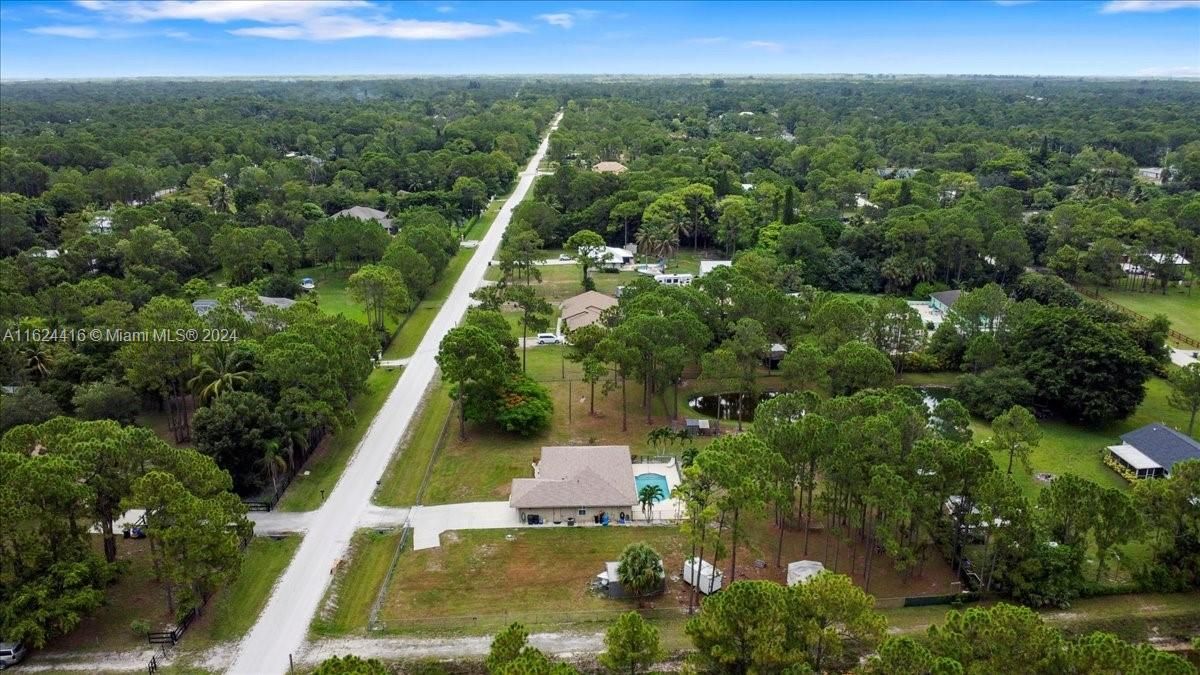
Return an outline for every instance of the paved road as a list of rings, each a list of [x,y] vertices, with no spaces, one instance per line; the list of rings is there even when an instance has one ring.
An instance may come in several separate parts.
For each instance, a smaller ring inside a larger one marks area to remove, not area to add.
[[[442,337],[458,323],[470,304],[470,293],[477,288],[496,252],[515,207],[529,191],[548,148],[549,132],[519,178],[518,185],[471,258],[379,413],[375,417],[327,501],[309,519],[306,536],[251,632],[242,642],[229,672],[259,675],[287,672],[290,655],[300,651],[311,621],[319,606],[331,578],[330,571],[344,555],[359,520],[368,512],[372,495],[436,371],[435,355]],[[561,112],[550,128],[556,129]]]

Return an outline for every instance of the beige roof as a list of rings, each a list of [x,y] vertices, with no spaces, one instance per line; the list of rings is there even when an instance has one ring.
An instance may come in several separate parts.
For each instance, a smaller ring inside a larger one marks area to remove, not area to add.
[[[605,294],[594,291],[587,291],[567,299],[560,303],[561,316],[568,330],[574,330],[580,327],[596,323],[604,310],[617,305],[618,301],[614,298]]]
[[[591,169],[596,172],[617,173],[624,173],[628,168],[619,162],[613,161],[603,161],[596,164]]]
[[[513,479],[509,503],[513,508],[631,507],[638,502],[628,446],[553,446],[542,448],[541,460],[535,465],[535,477]]]

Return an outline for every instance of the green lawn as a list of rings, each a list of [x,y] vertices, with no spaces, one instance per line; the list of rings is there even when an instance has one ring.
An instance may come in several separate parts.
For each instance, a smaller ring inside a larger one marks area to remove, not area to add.
[[[436,448],[442,430],[451,411],[452,402],[443,385],[435,384],[430,390],[424,403],[413,419],[411,430],[402,448],[393,458],[374,496],[374,502],[386,506],[409,506],[417,503],[419,488]]]
[[[517,620],[531,627],[553,625],[557,631],[568,625],[606,622],[637,606],[635,601],[610,599],[588,591],[589,581],[602,569],[605,561],[616,560],[627,545],[645,541],[663,556],[666,569],[677,573],[684,556],[684,539],[674,527],[595,527],[458,531],[444,534],[440,548],[402,553],[379,616],[388,632],[438,632],[450,629],[489,633]],[[674,616],[687,604],[687,594],[681,581],[668,581],[667,594],[647,601],[651,616],[661,613]]]
[[[1149,292],[1106,290],[1101,291],[1103,297],[1109,300],[1148,317],[1163,313],[1170,319],[1172,329],[1200,341],[1200,292],[1172,287],[1165,296],[1159,292]]]
[[[538,267],[542,277],[541,282],[534,282],[544,298],[554,306],[563,300],[583,292],[581,269],[576,265],[551,265]],[[594,280],[597,291],[615,296],[617,287],[628,284],[639,276],[637,272],[608,272],[589,270],[589,276]],[[484,278],[495,281],[501,279],[501,270],[497,267],[490,267]]]
[[[326,438],[293,481],[275,508],[285,511],[305,511],[317,508],[321,501],[321,490],[327,495],[331,492],[342,472],[349,457],[357,446],[372,421],[401,375],[402,368],[376,368],[366,380],[366,391],[356,396],[351,404],[355,417],[354,425]]]
[[[311,632],[319,636],[341,635],[365,632],[369,619],[370,609],[379,591],[401,536],[401,530],[381,532],[366,530],[355,533],[352,540],[348,557],[341,561],[335,578],[327,592],[320,611],[311,626]]]
[[[358,269],[353,266],[342,266],[335,269],[333,265],[327,264],[297,270],[294,275],[297,279],[305,277],[312,277],[316,283],[315,298],[318,306],[323,312],[334,315],[340,314],[351,320],[367,325],[368,321],[363,305],[352,298],[347,288],[348,278]],[[398,323],[393,318],[387,318],[385,323],[388,330],[394,330]]]
[[[189,632],[185,644],[189,647],[203,647],[206,643],[235,641],[243,637],[253,625],[269,597],[275,582],[290,562],[301,541],[300,536],[289,536],[281,538],[255,537],[247,547],[237,578],[214,597],[200,619]]]
[[[1186,428],[1187,417],[1183,412],[1170,407],[1167,402],[1170,386],[1161,378],[1152,378],[1147,383],[1147,395],[1140,407],[1128,418],[1100,428],[1088,428],[1060,421],[1048,420],[1040,422],[1044,437],[1029,459],[1034,472],[1045,472],[1053,474],[1073,473],[1106,487],[1129,488],[1129,483],[1103,464],[1103,453],[1105,448],[1118,442],[1120,435],[1153,422],[1163,422],[1176,428]],[[1038,482],[1028,473],[1014,468],[1014,474],[1018,483],[1029,496],[1035,496],[1044,484]],[[1007,456],[997,453],[995,459],[1002,468],[1007,467]],[[979,422],[978,428],[984,431],[977,438],[991,435],[987,425]]]

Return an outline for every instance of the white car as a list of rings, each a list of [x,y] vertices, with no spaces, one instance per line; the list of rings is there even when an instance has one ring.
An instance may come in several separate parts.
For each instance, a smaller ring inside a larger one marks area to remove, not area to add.
[[[554,344],[559,344],[561,341],[558,335],[550,333],[539,333],[536,338],[537,344],[541,345]]]
[[[0,642],[0,671],[16,665],[22,661],[27,653],[25,647],[20,643],[12,643]]]
[[[566,253],[564,253],[559,255],[558,260],[561,261],[569,261],[573,259],[571,255]]]

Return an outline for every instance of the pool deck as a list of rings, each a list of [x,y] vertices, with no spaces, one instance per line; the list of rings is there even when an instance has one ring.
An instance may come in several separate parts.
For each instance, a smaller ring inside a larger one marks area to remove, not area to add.
[[[682,519],[684,511],[683,502],[672,497],[681,481],[681,475],[676,463],[673,459],[667,462],[633,463],[632,468],[634,477],[648,473],[660,474],[666,478],[668,486],[668,491],[671,497],[655,504],[651,510],[651,521],[676,521]],[[644,521],[644,517],[639,507],[634,516],[635,521]]]

